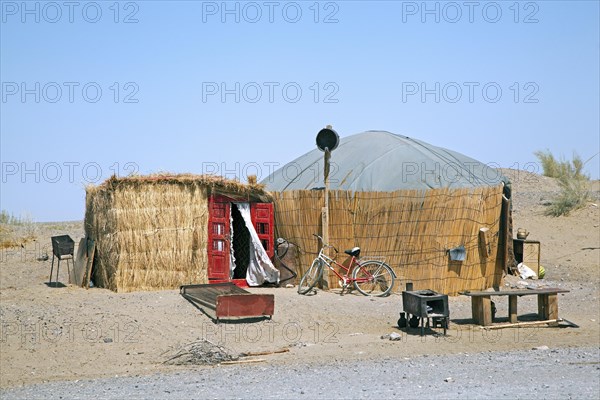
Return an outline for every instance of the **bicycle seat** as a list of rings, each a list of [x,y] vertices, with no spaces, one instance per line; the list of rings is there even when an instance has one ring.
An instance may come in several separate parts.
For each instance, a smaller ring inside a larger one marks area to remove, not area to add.
[[[361,251],[359,247],[355,247],[349,250],[345,250],[344,252],[349,255],[352,256],[357,257],[360,255],[360,251]]]

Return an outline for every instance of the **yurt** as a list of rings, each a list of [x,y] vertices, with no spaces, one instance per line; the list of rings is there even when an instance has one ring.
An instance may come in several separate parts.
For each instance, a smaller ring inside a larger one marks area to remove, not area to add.
[[[452,295],[464,290],[478,290],[500,285],[509,258],[510,226],[510,183],[498,170],[455,151],[435,146],[416,139],[383,131],[368,131],[341,138],[338,146],[331,154],[329,172],[329,241],[339,249],[360,246],[364,258],[381,257],[394,269],[398,283],[394,290],[403,290],[405,282],[412,282],[415,289],[429,289]],[[298,262],[300,273],[310,266],[320,247],[314,235],[323,232],[322,211],[324,204],[324,153],[316,148],[283,166],[262,181],[273,197],[276,235],[296,244],[300,249]],[[329,274],[329,287],[337,287],[339,283],[335,275]],[[342,252],[337,261],[344,261]]]

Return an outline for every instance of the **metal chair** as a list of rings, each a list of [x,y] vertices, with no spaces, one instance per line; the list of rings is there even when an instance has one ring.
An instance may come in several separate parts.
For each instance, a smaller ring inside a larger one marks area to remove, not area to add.
[[[68,272],[70,275],[69,260],[74,260],[74,240],[68,235],[61,235],[57,236],[51,237],[52,247],[53,253],[51,270],[49,280],[49,284],[53,283],[52,282],[52,278],[54,262],[55,256],[58,260],[56,279],[55,284],[58,283],[58,278],[61,260],[66,260],[67,264]]]

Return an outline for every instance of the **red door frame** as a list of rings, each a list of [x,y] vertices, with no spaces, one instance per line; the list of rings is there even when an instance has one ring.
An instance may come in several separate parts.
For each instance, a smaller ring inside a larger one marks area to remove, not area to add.
[[[269,257],[269,258],[273,259],[274,253],[274,220],[273,203],[251,203],[250,207],[251,209],[251,219],[259,238]]]
[[[231,198],[219,195],[211,195],[209,199],[208,238],[208,275],[209,283],[215,283],[232,282],[238,286],[247,287],[248,285],[245,279],[230,279],[230,270],[231,228],[230,224],[231,202],[248,202],[247,200]],[[269,257],[273,260],[274,252],[274,215],[272,203],[256,203],[250,202],[251,219],[255,229]]]
[[[208,240],[208,275],[209,281],[217,280],[224,281],[228,281],[230,274],[230,249],[231,243],[230,212],[231,202],[222,196],[211,196],[209,199]]]

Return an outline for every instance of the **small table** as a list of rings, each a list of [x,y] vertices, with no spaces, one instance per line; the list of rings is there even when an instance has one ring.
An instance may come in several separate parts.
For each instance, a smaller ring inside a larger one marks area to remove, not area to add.
[[[570,290],[555,288],[543,288],[541,289],[525,289],[521,290],[491,291],[460,292],[461,295],[471,296],[472,306],[472,315],[475,322],[480,325],[487,326],[492,324],[492,317],[491,296],[508,296],[509,300],[509,319],[511,323],[517,323],[517,300],[519,296],[538,295],[538,314],[541,320],[545,320],[558,319],[558,293],[566,293]]]

